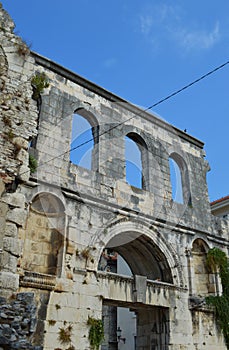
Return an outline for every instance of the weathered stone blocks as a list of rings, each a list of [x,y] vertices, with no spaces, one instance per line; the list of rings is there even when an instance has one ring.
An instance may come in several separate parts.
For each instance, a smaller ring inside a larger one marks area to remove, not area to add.
[[[19,193],[7,193],[2,197],[2,201],[13,207],[24,208],[25,204],[25,196],[23,194]]]
[[[18,208],[14,208],[16,209],[13,209],[7,213],[7,220],[16,224],[18,225],[16,226],[24,226],[25,222],[26,215],[26,211],[24,209]]]
[[[37,320],[36,317],[36,306],[33,293],[20,293],[16,295],[13,295],[11,301],[3,298],[0,299],[0,344],[5,349],[6,345],[8,349],[16,349],[20,350],[24,349],[29,350],[41,350],[44,348],[39,345],[31,345],[31,338],[36,329]]]

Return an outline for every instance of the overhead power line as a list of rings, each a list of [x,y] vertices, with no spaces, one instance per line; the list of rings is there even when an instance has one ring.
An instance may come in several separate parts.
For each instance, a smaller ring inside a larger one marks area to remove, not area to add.
[[[147,108],[146,110],[149,110],[153,108],[171,98],[183,91],[195,84],[199,82],[209,76],[222,68],[228,64],[229,64],[229,61],[226,62],[215,68],[207,73],[203,75],[197,79],[186,85],[180,89],[172,93],[166,97],[160,100]]]
[[[142,110],[142,111],[139,115],[140,117],[142,113],[146,112],[170,99],[176,95],[180,93],[206,78],[224,67],[229,64],[229,60],[228,60],[205,74],[181,88],[161,99],[153,104]],[[38,165],[40,166],[38,167],[43,166],[52,161],[56,159],[60,158],[66,154],[71,152],[89,143],[95,139],[91,138],[68,150]],[[135,115],[131,116],[133,117],[128,118],[124,121],[117,124],[111,127],[107,130],[103,132],[98,135],[98,139],[105,134],[122,125],[129,121],[135,117]],[[29,171],[26,171],[18,175],[22,175],[28,172]]]

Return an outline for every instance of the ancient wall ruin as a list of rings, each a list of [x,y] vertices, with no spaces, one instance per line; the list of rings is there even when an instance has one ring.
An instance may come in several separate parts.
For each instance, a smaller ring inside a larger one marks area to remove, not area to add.
[[[221,283],[219,277],[206,268],[206,252],[213,247],[218,247],[228,254],[228,220],[215,218],[211,214],[206,181],[206,173],[209,169],[202,142],[133,105],[53,62],[29,50],[24,42],[13,31],[14,25],[8,14],[0,7],[0,90],[1,163],[0,180],[0,285],[1,289],[0,310],[0,349],[31,349],[35,350],[90,349],[88,318],[101,319],[104,308],[123,306],[136,312],[137,321],[136,349],[178,350],[226,349],[222,335],[216,326],[213,311],[205,305],[204,299],[207,295],[221,293]],[[90,164],[85,168],[70,155],[78,150],[81,141],[73,146],[72,131],[74,114],[87,120],[91,128]],[[141,156],[141,184],[138,188],[127,182],[126,175],[125,136],[136,144]],[[103,249],[111,249],[123,257],[130,268],[132,276],[125,276],[100,268]],[[182,191],[182,202],[173,199],[169,162],[170,158],[176,163],[180,172]],[[41,94],[33,95],[37,88],[32,82],[36,76],[46,76],[49,83]],[[106,335],[107,342],[102,348],[118,349],[118,341]],[[37,160],[38,167],[33,169],[29,165],[29,157]]]

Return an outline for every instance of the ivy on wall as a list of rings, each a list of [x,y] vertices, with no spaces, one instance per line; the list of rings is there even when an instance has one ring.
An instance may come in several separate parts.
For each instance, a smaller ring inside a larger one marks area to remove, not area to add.
[[[89,334],[88,338],[89,336],[90,345],[93,350],[98,350],[99,348],[99,347],[104,339],[104,329],[102,320],[93,318],[92,317],[88,317],[87,325],[91,326],[90,327]]]
[[[221,296],[210,296],[206,298],[206,302],[211,305],[215,306],[216,317],[219,325],[222,331],[224,336],[227,349],[229,349],[229,264],[228,259],[226,255],[223,251],[218,248],[214,247],[208,251],[207,258],[207,265],[215,272],[219,271],[220,276],[222,284],[223,291]]]

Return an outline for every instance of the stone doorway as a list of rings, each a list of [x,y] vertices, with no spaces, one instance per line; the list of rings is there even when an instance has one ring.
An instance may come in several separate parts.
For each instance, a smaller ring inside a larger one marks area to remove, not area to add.
[[[119,303],[109,300],[104,300],[103,305],[103,319],[105,334],[105,339],[100,350],[169,350],[169,309],[167,308],[133,304],[133,305],[123,303]]]
[[[150,248],[151,258],[147,260],[151,262],[151,270],[145,263],[142,269],[138,265],[138,272],[143,272],[145,271],[146,275],[135,275],[133,272],[133,263],[134,259],[127,261],[128,257],[126,253],[127,246],[121,247],[116,245],[115,250],[108,248],[104,249],[100,260],[99,269],[109,274],[110,278],[116,274],[125,278],[132,278],[133,282],[132,288],[133,297],[133,301],[125,303],[118,300],[103,300],[102,315],[105,334],[105,339],[100,350],[168,350],[169,338],[169,308],[146,304],[145,296],[147,281],[147,277],[150,277],[157,281],[169,279],[168,269],[160,269],[159,258],[163,257],[154,245],[154,256]],[[140,254],[142,253],[144,238],[132,241],[128,245],[128,250],[135,246],[135,259],[140,259]],[[136,245],[138,248],[138,254],[136,254]],[[163,266],[167,267],[165,261]]]
[[[147,230],[141,232],[133,230],[121,230],[110,237],[107,241],[99,260],[98,271],[102,272],[98,275],[104,280],[103,284],[105,288],[102,311],[105,333],[105,340],[100,349],[104,350],[169,350],[170,326],[170,305],[169,301],[175,290],[174,279],[178,282],[180,276],[175,264],[174,257],[159,234],[152,235],[152,229],[149,235]],[[120,314],[122,318],[127,317],[125,322],[121,321]],[[117,331],[121,329],[121,337]],[[170,266],[176,267],[173,271]],[[124,317],[121,311],[124,311]]]

